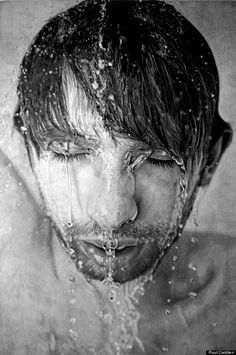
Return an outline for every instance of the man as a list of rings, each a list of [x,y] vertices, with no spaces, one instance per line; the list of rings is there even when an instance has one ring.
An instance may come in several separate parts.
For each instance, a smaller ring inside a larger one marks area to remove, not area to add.
[[[163,2],[103,1],[88,0],[51,19],[38,34],[25,55],[21,65],[18,88],[19,103],[15,116],[15,122],[27,149],[30,164],[41,193],[42,207],[38,205],[12,166],[12,183],[8,198],[17,196],[24,201],[22,208],[12,209],[10,218],[5,215],[4,202],[1,212],[13,228],[7,234],[3,234],[1,245],[1,354],[156,354],[204,354],[207,349],[236,348],[235,285],[235,240],[230,237],[181,235],[199,187],[209,183],[223,153],[231,139],[231,129],[220,117],[217,109],[219,93],[218,75],[213,56],[206,42],[196,29],[171,6]],[[2,167],[9,163],[3,154]]]

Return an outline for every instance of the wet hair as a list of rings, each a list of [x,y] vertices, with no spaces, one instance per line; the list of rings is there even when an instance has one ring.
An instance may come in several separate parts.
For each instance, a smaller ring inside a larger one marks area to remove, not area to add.
[[[182,158],[184,162],[197,157],[202,153],[206,161],[210,147],[227,124],[221,118],[218,113],[219,81],[215,60],[207,43],[197,29],[172,6],[161,1],[116,1],[86,0],[52,18],[40,31],[26,53],[21,64],[18,86],[19,107],[15,121],[17,125],[25,124],[33,141],[40,146],[46,133],[52,132],[76,134],[76,129],[69,120],[66,102],[65,81],[70,75],[79,93],[82,89],[86,96],[92,111],[98,113],[102,118],[104,126],[114,138],[118,135],[124,135],[136,140],[144,142],[152,147],[161,146],[176,156]]]

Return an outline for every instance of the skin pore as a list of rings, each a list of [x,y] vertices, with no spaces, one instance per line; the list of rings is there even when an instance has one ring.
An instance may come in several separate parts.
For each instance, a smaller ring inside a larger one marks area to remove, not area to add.
[[[82,90],[76,91],[73,85],[67,88],[67,105],[73,134],[59,134],[55,131],[45,132],[44,139],[44,145],[37,154],[33,144],[30,144],[30,156],[32,165],[40,186],[41,191],[48,210],[56,226],[58,235],[62,240],[79,270],[92,279],[104,280],[110,271],[110,275],[115,282],[122,283],[140,276],[153,267],[161,258],[165,249],[170,246],[179,231],[182,220],[182,213],[187,200],[192,194],[199,175],[200,165],[194,169],[194,175],[187,170],[184,177],[183,168],[174,160],[169,152],[161,147],[153,149],[145,144],[123,136],[112,137],[103,127],[102,118],[90,109],[85,95]]]

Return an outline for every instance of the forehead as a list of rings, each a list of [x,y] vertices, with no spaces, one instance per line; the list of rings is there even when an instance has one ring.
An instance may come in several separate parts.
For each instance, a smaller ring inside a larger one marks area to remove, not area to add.
[[[104,126],[104,119],[96,110],[92,108],[86,94],[82,87],[73,77],[73,75],[65,76],[63,82],[63,92],[67,114],[67,120],[72,132],[75,133],[71,137],[69,133],[66,137],[62,135],[61,139],[69,140],[70,138],[74,139],[78,136],[78,142],[87,143],[96,146],[107,146],[112,144],[119,145],[123,145],[127,147],[142,149],[150,149],[150,147],[144,142],[132,139],[128,136],[120,135],[117,134],[115,138],[112,138],[111,135]],[[48,137],[50,139],[56,138],[52,131],[51,138],[49,132]]]

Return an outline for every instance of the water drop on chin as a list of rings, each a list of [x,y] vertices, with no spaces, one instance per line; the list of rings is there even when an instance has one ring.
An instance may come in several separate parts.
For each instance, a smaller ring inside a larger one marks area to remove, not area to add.
[[[162,347],[162,351],[164,352],[168,352],[168,348],[166,347]]]
[[[188,294],[190,298],[195,299],[197,297],[197,293],[195,292],[189,292]]]
[[[116,297],[117,295],[115,290],[113,289],[111,289],[108,296],[110,301],[113,302],[117,301],[116,300]]]

